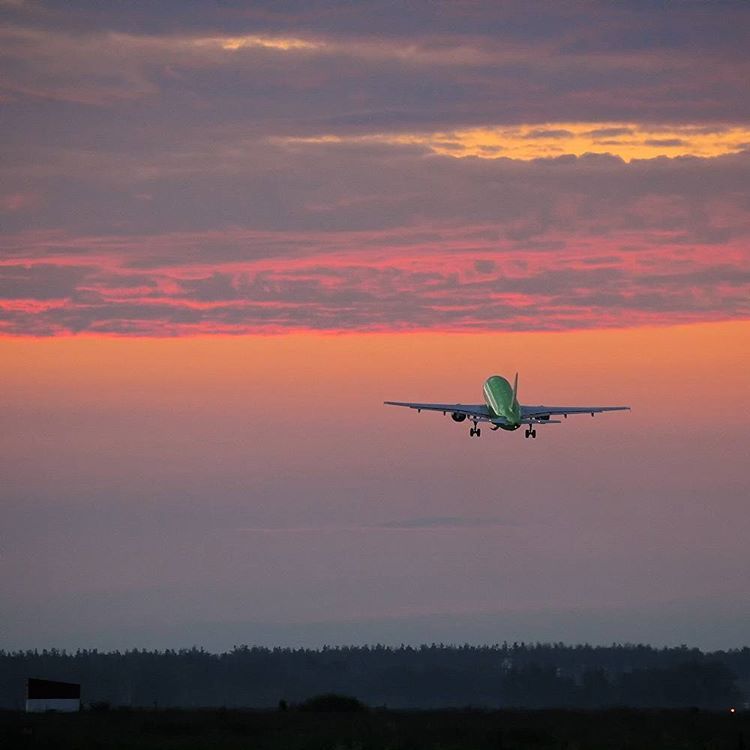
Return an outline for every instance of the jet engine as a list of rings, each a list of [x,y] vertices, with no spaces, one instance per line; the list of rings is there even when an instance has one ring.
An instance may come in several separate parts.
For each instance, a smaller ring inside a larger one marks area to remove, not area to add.
[[[456,422],[461,422],[465,421],[466,417],[466,414],[459,412],[454,412],[452,413],[451,414],[451,418]]]

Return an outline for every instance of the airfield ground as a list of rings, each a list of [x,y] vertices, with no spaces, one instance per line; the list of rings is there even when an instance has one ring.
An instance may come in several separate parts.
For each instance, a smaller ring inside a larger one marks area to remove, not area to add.
[[[692,710],[648,711],[623,709],[591,712],[546,710],[530,711],[422,711],[418,712],[375,710],[362,713],[308,713],[295,711],[175,710],[116,710],[70,714],[28,715],[16,712],[0,712],[0,748],[52,748],[56,750],[133,749],[153,750],[176,749],[335,750],[485,750],[548,749],[561,750],[667,750],[750,750],[750,713],[732,714]]]

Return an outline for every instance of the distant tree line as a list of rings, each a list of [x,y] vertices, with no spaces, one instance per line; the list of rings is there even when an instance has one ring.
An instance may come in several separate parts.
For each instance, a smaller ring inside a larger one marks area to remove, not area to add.
[[[320,650],[240,646],[226,653],[214,654],[198,648],[160,651],[139,650],[103,652],[92,650],[69,652],[56,650],[0,652],[0,707],[14,709],[23,707],[25,682],[28,677],[81,682],[83,703],[96,706],[171,707],[272,707],[284,700],[290,707],[318,694],[348,694],[370,705],[396,708],[489,707],[554,707],[593,708],[611,706],[725,708],[742,704],[750,684],[750,648],[708,653],[685,647],[659,649],[641,645],[613,645],[607,648],[582,645],[505,643],[488,647],[436,645],[389,647],[326,647]]]

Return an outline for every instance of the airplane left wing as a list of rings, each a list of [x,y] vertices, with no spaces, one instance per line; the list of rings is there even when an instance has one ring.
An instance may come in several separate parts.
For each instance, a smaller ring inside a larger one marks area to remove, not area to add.
[[[422,411],[437,411],[445,413],[455,413],[462,414],[471,419],[483,420],[488,420],[490,415],[488,409],[485,405],[442,404],[430,403],[395,402],[386,400],[383,404],[405,407]]]
[[[585,407],[548,406],[542,405],[531,406],[525,405],[521,405],[521,412],[523,417],[536,418],[544,418],[553,415],[567,416],[569,414],[591,414],[592,416],[596,413],[614,411],[631,410],[628,406]]]

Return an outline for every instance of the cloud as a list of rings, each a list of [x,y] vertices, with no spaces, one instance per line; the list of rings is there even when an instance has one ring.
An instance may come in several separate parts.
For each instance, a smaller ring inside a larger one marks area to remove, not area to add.
[[[634,134],[634,129],[632,127],[624,126],[614,126],[610,127],[598,128],[589,131],[585,134],[595,139],[602,138],[613,138],[617,136],[630,135]]]
[[[501,126],[433,133],[427,132],[397,132],[347,136],[331,134],[304,138],[291,137],[279,139],[282,143],[297,144],[337,144],[341,146],[388,144],[396,146],[421,146],[436,154],[453,156],[459,158],[470,156],[491,159],[499,157],[526,160],[555,157],[565,155],[609,154],[628,161],[655,157],[661,155],[711,157],[744,151],[750,131],[746,126],[724,127],[720,133],[710,132],[696,125],[652,125],[622,124],[591,131],[589,123],[559,123],[566,128],[537,127],[530,125]],[[600,138],[601,133],[629,134],[628,138]]]
[[[496,268],[496,264],[494,261],[485,259],[479,259],[474,262],[474,267],[477,272],[481,274],[491,274]]]
[[[743,196],[749,158],[747,153],[707,159],[634,159],[628,165],[608,155],[535,159],[458,159],[433,155],[410,146],[379,144],[299,143],[294,145],[227,142],[212,150],[209,142],[196,143],[189,153],[140,154],[127,157],[103,152],[76,165],[73,155],[65,156],[58,167],[51,158],[40,172],[10,170],[15,178],[47,186],[45,213],[14,217],[17,227],[64,228],[77,234],[99,235],[108,247],[120,237],[148,236],[140,254],[149,265],[158,265],[164,235],[182,231],[181,246],[190,254],[191,234],[202,234],[203,250],[195,249],[208,262],[238,255],[232,239],[245,231],[248,237],[266,232],[263,243],[253,242],[252,254],[275,255],[291,232],[394,231],[399,228],[440,231],[448,224],[494,226],[500,236],[529,240],[554,228],[589,232],[644,228],[643,219],[635,215],[645,198],[669,197],[672,205],[668,217],[649,216],[648,226],[671,230],[681,221],[686,238],[699,240],[698,226],[715,226],[714,213],[721,213],[721,224],[737,233],[748,225]],[[316,244],[313,235],[295,237],[298,246]],[[139,198],[147,184],[150,201]],[[49,191],[58,183],[67,189]]]
[[[648,146],[665,147],[678,147],[686,145],[685,139],[680,138],[653,138],[644,140],[644,144]]]
[[[6,334],[100,332],[153,335],[330,330],[523,330],[708,320],[745,316],[750,222],[747,193],[750,98],[743,95],[750,73],[740,31],[748,11],[728,3],[708,14],[692,6],[678,12],[601,4],[598,15],[576,2],[540,13],[523,4],[415,3],[397,13],[330,2],[283,9],[275,4],[226,5],[208,12],[199,5],[118,6],[99,13],[85,0],[71,0],[64,9],[32,2],[10,8],[0,39],[4,69],[4,137],[0,143],[3,231],[0,255],[2,329]]]
[[[36,207],[39,202],[39,197],[36,193],[22,192],[13,192],[0,195],[0,211],[6,213],[24,212]]]
[[[573,133],[569,130],[565,129],[549,129],[540,128],[527,131],[521,138],[533,140],[550,138],[548,139],[559,139],[572,137]]]
[[[595,155],[524,161],[509,159],[453,159],[380,144],[349,149],[332,143],[305,143],[290,149],[276,145],[247,172],[181,178],[168,171],[162,180],[150,180],[148,214],[137,196],[130,205],[124,190],[140,193],[106,170],[80,173],[77,199],[89,213],[67,211],[75,190],[46,197],[45,209],[71,223],[69,229],[38,229],[6,234],[2,247],[2,330],[8,333],[102,332],[149,335],[273,332],[293,330],[542,330],[714,320],[747,316],[750,217],[743,199],[749,154],[713,158],[623,160]],[[121,231],[112,231],[111,216],[120,216]]]
[[[746,120],[750,109],[745,93],[748,70],[745,34],[748,12],[743,5],[724,4],[708,14],[695,4],[678,9],[601,4],[572,3],[556,10],[517,3],[461,5],[461,11],[447,3],[415,3],[408,12],[388,13],[377,4],[366,8],[328,3],[289,13],[277,8],[227,8],[206,10],[167,2],[147,9],[111,8],[105,12],[88,2],[70,2],[63,9],[31,5],[12,11],[0,37],[4,66],[4,92],[7,97],[118,108],[134,101],[167,102],[175,124],[201,115],[218,123],[231,119],[271,133],[290,128],[301,134],[379,129],[438,130],[487,124],[624,121],[728,123]]]
[[[172,260],[170,265],[135,274],[119,266],[57,267],[49,263],[33,265],[33,273],[18,265],[5,268],[0,320],[6,333],[105,332],[121,334],[174,335],[197,333],[269,333],[293,330],[365,331],[420,330],[553,330],[736,318],[750,316],[750,266],[742,243],[725,245],[721,259],[707,245],[688,248],[683,243],[622,249],[620,237],[590,239],[560,251],[516,249],[513,243],[487,240],[480,245],[474,236],[469,254],[461,251],[462,237],[448,235],[441,247],[426,251],[418,244],[377,249],[374,255],[357,250],[357,241],[377,247],[377,237],[347,235],[351,251],[326,254],[318,250],[306,256],[225,262],[223,272]]]
[[[268,534],[285,534],[364,533],[398,531],[415,531],[477,529],[495,529],[501,527],[516,527],[520,525],[500,518],[488,517],[431,516],[390,521],[372,525],[362,525],[348,526],[344,525],[328,526],[264,526],[242,527],[234,529],[234,531]]]
[[[58,300],[70,297],[74,294],[78,284],[85,278],[88,268],[75,266],[46,264],[39,264],[30,266],[16,265],[6,265],[0,266],[0,299],[11,300],[21,300],[28,299],[37,301]]]
[[[376,528],[402,530],[461,529],[504,527],[511,527],[519,525],[499,518],[490,518],[442,516],[415,518],[386,522]]]

